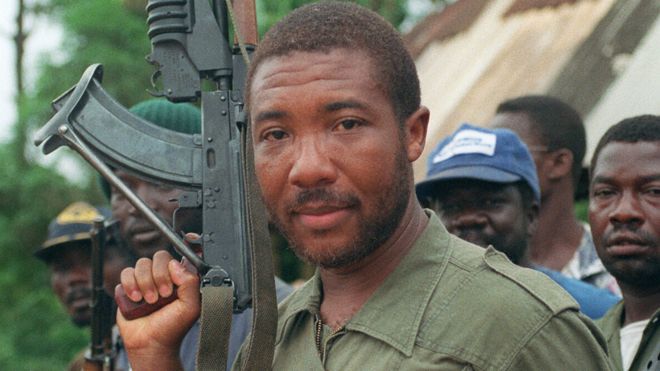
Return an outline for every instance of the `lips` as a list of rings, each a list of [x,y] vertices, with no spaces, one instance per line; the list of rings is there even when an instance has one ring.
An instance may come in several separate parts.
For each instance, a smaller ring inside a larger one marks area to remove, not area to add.
[[[129,229],[128,233],[130,237],[133,242],[141,243],[145,243],[152,242],[160,238],[160,231],[159,231],[149,224],[139,224],[134,226]]]
[[[605,247],[609,254],[620,256],[626,256],[642,254],[648,249],[647,241],[634,234],[619,234],[608,238],[605,242]]]
[[[351,213],[349,205],[340,204],[309,203],[295,209],[293,213],[294,217],[298,219],[303,226],[315,230],[328,230],[333,228],[340,224],[349,217]]]
[[[76,309],[77,310],[85,309],[89,307],[91,299],[91,291],[89,288],[81,287],[82,288],[77,288],[70,291],[69,292],[66,297],[66,302],[68,306]]]

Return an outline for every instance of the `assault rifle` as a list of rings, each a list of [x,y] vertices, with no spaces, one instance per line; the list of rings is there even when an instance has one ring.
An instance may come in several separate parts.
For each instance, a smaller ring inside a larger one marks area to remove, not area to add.
[[[276,321],[275,299],[269,236],[264,212],[254,174],[250,128],[245,111],[242,89],[245,83],[249,50],[255,49],[257,38],[254,1],[236,1],[234,35],[244,37],[247,44],[239,49],[229,45],[229,20],[233,4],[214,0],[149,0],[147,5],[149,29],[152,51],[147,60],[157,67],[151,83],[162,77],[162,88],[157,94],[174,102],[191,101],[202,98],[202,135],[187,135],[160,128],[133,115],[101,88],[102,66],[93,64],[86,70],[79,83],[52,102],[56,113],[36,134],[35,145],[42,144],[45,155],[64,145],[70,146],[96,169],[167,237],[175,248],[195,266],[202,276],[202,328],[198,358],[199,368],[212,367],[206,360],[216,354],[226,354],[227,339],[218,339],[216,333],[228,335],[232,312],[240,312],[251,306],[260,308],[253,311],[253,328],[243,366],[252,369],[266,369],[271,367]],[[180,209],[195,209],[201,212],[203,258],[198,257],[171,227],[160,218],[113,173],[112,168],[119,168],[148,181],[185,190],[178,200]],[[142,305],[136,308],[119,295],[118,305],[126,318],[136,318],[159,308]],[[208,314],[225,313],[216,322],[224,328],[214,334],[207,330]],[[208,347],[221,343],[219,351]],[[202,88],[208,85],[214,86],[208,92]]]
[[[104,217],[100,217],[94,221],[91,232],[92,252],[91,256],[92,270],[92,300],[91,307],[92,311],[91,330],[91,341],[89,350],[85,357],[83,371],[110,371],[114,369],[114,360],[115,356],[114,347],[112,342],[113,312],[113,305],[112,300],[106,293],[104,289],[103,272],[104,251],[106,246],[107,238]]]

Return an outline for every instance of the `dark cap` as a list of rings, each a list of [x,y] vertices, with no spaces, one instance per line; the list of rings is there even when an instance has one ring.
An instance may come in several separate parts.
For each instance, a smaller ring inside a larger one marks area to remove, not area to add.
[[[34,253],[36,257],[42,260],[48,260],[51,255],[58,250],[68,244],[78,241],[91,240],[90,232],[93,226],[94,220],[98,217],[102,217],[107,220],[111,217],[110,211],[106,208],[97,208],[85,202],[76,202],[66,207],[49,225],[47,237],[41,248]]]
[[[450,136],[446,138],[437,145],[429,156],[427,176],[425,180],[416,185],[417,197],[424,198],[431,196],[435,185],[442,181],[465,178],[500,183],[511,183],[519,181],[523,181],[529,185],[536,200],[540,202],[540,190],[534,162],[526,146],[513,131],[506,129],[486,129],[465,123]]]

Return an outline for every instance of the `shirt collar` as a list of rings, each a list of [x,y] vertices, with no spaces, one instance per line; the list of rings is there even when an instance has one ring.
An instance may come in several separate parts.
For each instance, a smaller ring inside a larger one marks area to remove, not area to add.
[[[407,356],[411,356],[422,319],[432,295],[449,261],[448,255],[449,234],[435,214],[431,211],[427,211],[430,219],[425,229],[411,249],[398,266],[383,283],[361,309],[346,325],[346,329],[362,332],[387,343]]]
[[[448,261],[449,234],[433,211],[426,210],[430,219],[426,227],[411,249],[398,266],[387,278],[360,310],[344,327],[349,331],[358,331],[380,340],[395,348],[407,356],[411,356],[417,334],[426,308]],[[280,316],[281,324],[277,342],[279,342],[289,325],[295,323],[292,319],[307,312],[314,315],[319,312],[322,293],[322,284],[318,270],[313,277],[291,297]],[[394,314],[397,320],[392,320]]]

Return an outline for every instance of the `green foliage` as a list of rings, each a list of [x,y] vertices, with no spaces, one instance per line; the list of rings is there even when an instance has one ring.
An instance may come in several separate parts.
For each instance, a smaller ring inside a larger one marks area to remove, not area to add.
[[[35,165],[25,169],[16,161],[3,161],[0,167],[0,255],[4,257],[0,262],[0,289],[4,297],[0,304],[0,355],[0,369],[11,370],[63,369],[73,354],[87,343],[88,337],[84,331],[74,327],[51,292],[48,282],[48,273],[45,265],[33,257],[32,253],[41,243],[45,234],[47,223],[63,208],[69,203],[85,194],[82,190],[70,184],[54,171]],[[11,147],[0,147],[0,157],[11,160],[13,156],[9,151]]]
[[[52,10],[51,16],[62,25],[64,33],[63,45],[54,54],[45,56],[40,66],[35,88],[27,94],[25,104],[32,108],[26,124],[30,130],[42,125],[51,114],[50,101],[78,82],[84,70],[93,63],[102,63],[104,67],[103,86],[114,98],[125,106],[130,106],[151,96],[145,91],[150,86],[149,79],[153,69],[144,59],[151,49],[146,33],[147,27],[145,19],[139,15],[125,9],[119,0],[55,0],[51,2]]]
[[[589,200],[587,199],[583,199],[576,201],[574,206],[576,217],[580,220],[586,222],[588,222],[588,212]]]
[[[30,132],[42,126],[51,115],[50,102],[78,81],[85,68],[92,63],[103,63],[105,67],[104,88],[124,105],[131,105],[150,96],[146,93],[152,68],[142,59],[150,51],[144,18],[125,10],[119,0],[54,0],[40,2],[35,11],[61,24],[65,35],[63,43],[54,55],[41,57],[37,80],[18,101],[18,120],[13,141],[0,148],[0,226],[0,254],[5,258],[0,261],[0,289],[4,293],[0,305],[0,370],[45,370],[64,369],[75,353],[87,345],[89,338],[87,330],[78,329],[73,325],[50,289],[48,272],[44,264],[33,257],[32,253],[43,241],[48,223],[56,214],[73,201],[86,200],[97,203],[101,200],[91,172],[87,170],[88,180],[81,185],[73,184],[54,170],[37,164],[33,159],[42,157],[29,142]],[[56,152],[72,152],[65,148]]]

